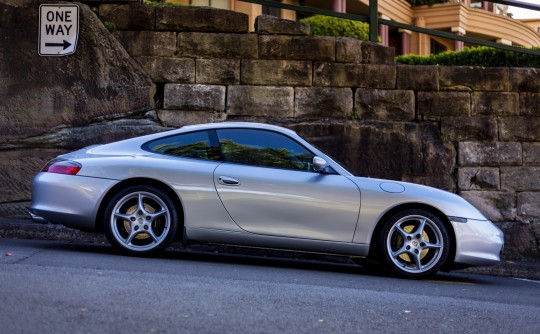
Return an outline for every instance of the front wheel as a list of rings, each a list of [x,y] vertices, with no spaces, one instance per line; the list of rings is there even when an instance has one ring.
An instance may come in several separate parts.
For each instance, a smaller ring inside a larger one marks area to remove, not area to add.
[[[122,190],[112,197],[104,211],[105,233],[110,243],[119,250],[132,255],[144,255],[164,249],[172,240],[176,232],[178,218],[173,202],[162,190],[149,186],[132,186]]]
[[[405,277],[422,278],[430,275],[436,272],[444,265],[448,258],[450,246],[450,238],[444,223],[435,215],[430,212],[423,210],[407,210],[396,214],[389,219],[384,226],[378,242],[378,251],[384,265],[395,273]]]

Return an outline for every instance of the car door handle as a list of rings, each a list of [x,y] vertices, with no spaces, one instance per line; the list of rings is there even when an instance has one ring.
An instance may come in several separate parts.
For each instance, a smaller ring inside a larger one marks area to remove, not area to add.
[[[240,183],[240,181],[236,179],[230,177],[224,176],[219,176],[218,178],[218,182],[223,185],[239,185]]]

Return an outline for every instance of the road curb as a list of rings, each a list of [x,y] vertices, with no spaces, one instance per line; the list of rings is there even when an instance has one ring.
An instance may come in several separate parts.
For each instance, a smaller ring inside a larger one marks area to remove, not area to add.
[[[30,219],[10,219],[0,218],[0,243],[2,238],[19,239],[32,239],[65,241],[98,244],[109,243],[104,235],[85,232],[50,223],[44,224],[35,223]],[[490,267],[478,267],[461,270],[458,272],[467,273],[526,279],[540,280],[540,261],[516,261],[504,260],[499,265]],[[213,252],[241,254],[245,250],[239,247],[213,246],[196,246],[197,250]],[[284,257],[291,258],[291,252],[284,252],[258,249],[255,253],[251,248],[246,254],[260,256]],[[312,254],[293,253],[295,258],[326,261],[330,261],[343,262],[344,258],[334,259],[338,257],[321,256]]]

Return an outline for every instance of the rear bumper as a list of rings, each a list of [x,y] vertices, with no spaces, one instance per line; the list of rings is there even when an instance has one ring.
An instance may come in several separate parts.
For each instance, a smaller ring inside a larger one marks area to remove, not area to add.
[[[455,232],[458,237],[456,248],[456,255],[454,261],[456,265],[473,266],[489,266],[498,264],[500,261],[500,256],[504,246],[504,234],[498,227],[488,220],[473,220],[469,219],[466,223],[452,222]]]
[[[49,173],[40,173],[33,179],[32,190],[32,202],[30,210],[32,218],[39,222],[47,222],[57,223],[84,230],[95,230],[98,210],[102,199],[109,189],[115,185],[118,181],[114,180],[68,175]]]

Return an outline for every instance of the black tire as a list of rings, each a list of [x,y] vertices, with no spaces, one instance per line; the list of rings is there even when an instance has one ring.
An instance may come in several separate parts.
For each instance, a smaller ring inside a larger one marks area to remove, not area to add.
[[[141,185],[139,186],[131,186],[121,190],[110,199],[104,211],[103,221],[107,238],[113,246],[124,253],[132,255],[148,255],[162,250],[172,242],[177,230],[178,220],[177,211],[172,200],[161,190],[153,186]]]
[[[382,265],[393,273],[403,277],[416,278],[428,277],[438,271],[447,262],[450,251],[450,238],[446,226],[437,216],[426,210],[412,209],[399,212],[386,221],[377,243],[377,256],[380,260]]]

